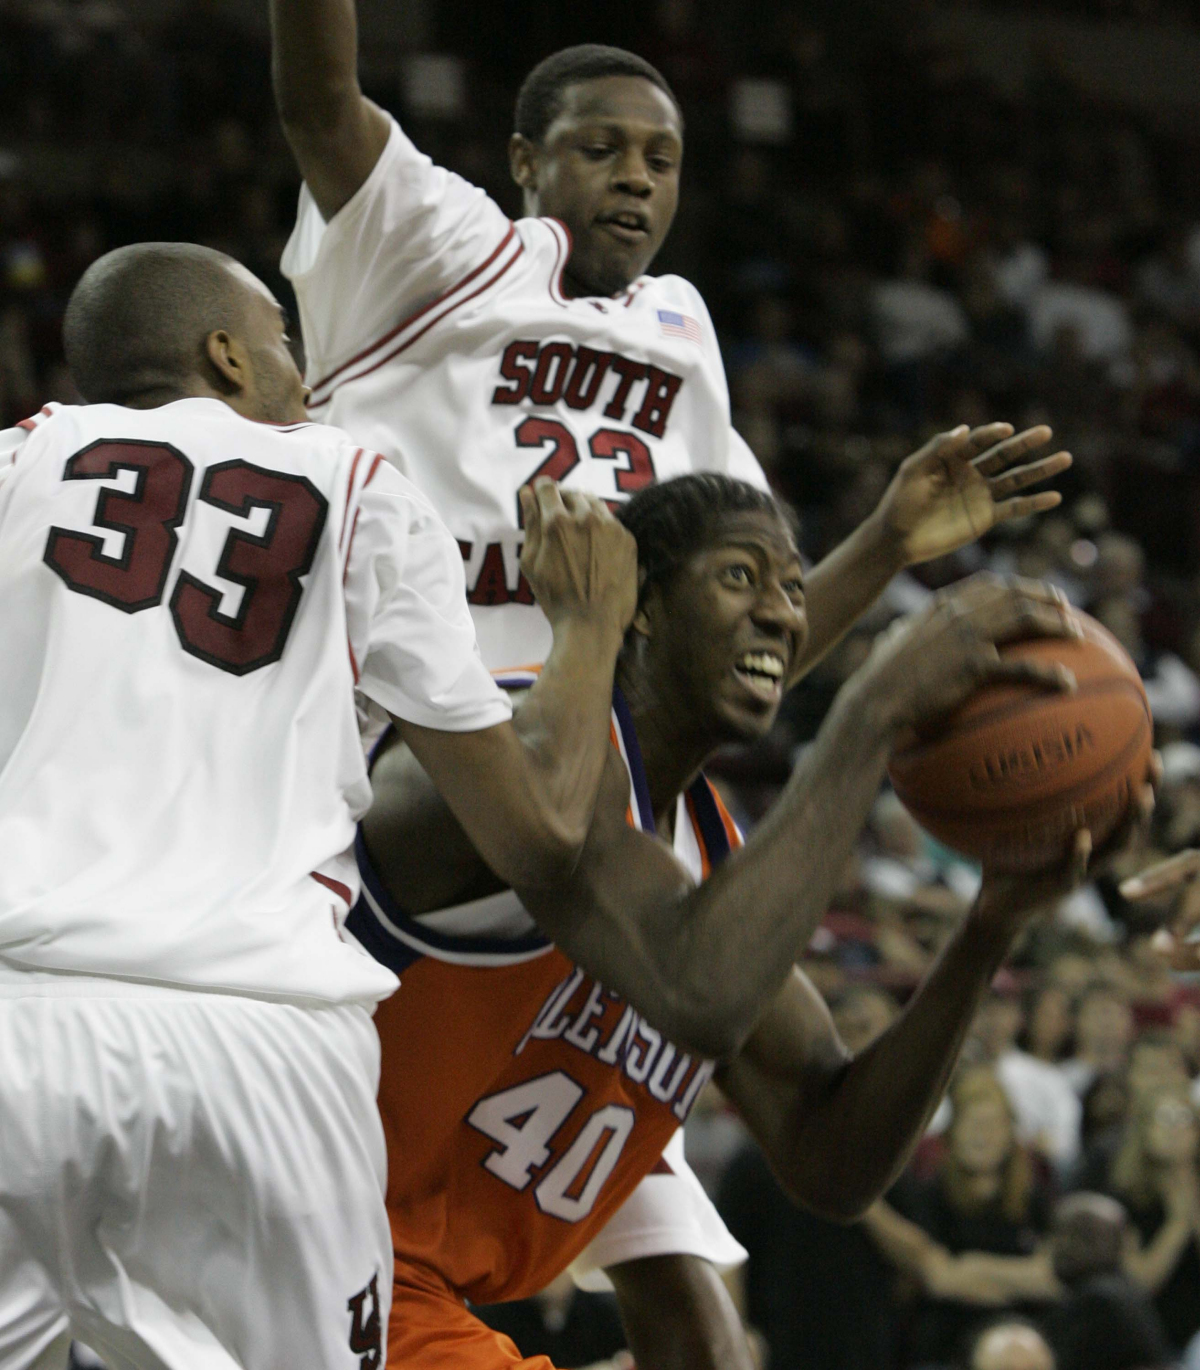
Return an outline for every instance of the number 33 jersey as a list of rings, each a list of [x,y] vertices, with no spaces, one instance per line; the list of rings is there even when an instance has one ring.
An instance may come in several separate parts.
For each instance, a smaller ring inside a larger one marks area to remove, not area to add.
[[[389,1153],[388,1201],[399,1282],[429,1274],[475,1304],[530,1296],[573,1263],[579,1281],[609,1265],[657,1254],[696,1254],[728,1266],[743,1257],[675,1147],[663,1155],[713,1072],[713,1064],[677,1049],[635,1011],[544,939],[512,891],[416,918],[404,915],[381,885],[360,834],[358,849],[364,889],[349,924],[361,941],[402,976],[400,989],[375,1015],[383,1049],[379,1101]],[[698,881],[741,839],[715,792],[702,776],[677,803],[674,854]],[[630,772],[629,823],[653,832],[653,818],[637,741],[624,701],[614,694],[613,738]],[[503,683],[514,688],[530,681],[505,673]]]
[[[504,721],[511,708],[479,660],[456,547],[430,503],[386,463],[333,429],[311,424],[278,427],[246,421],[216,399],[191,399],[154,409],[52,406],[0,439],[0,982],[19,983],[32,972],[82,974],[322,1003],[376,1000],[391,991],[396,979],[341,933],[358,881],[352,850],[354,825],[371,796],[355,720],[354,685],[391,713],[431,727],[467,731]]]
[[[305,187],[282,267],[296,289],[307,355],[312,417],[337,424],[389,458],[429,496],[460,545],[483,658],[492,669],[545,660],[551,640],[548,626],[519,572],[519,486],[540,473],[617,503],[650,482],[702,470],[722,472],[762,485],[762,470],[731,424],[727,385],[713,327],[700,294],[680,276],[642,277],[615,298],[567,298],[561,276],[571,248],[568,231],[557,220],[524,218],[513,223],[483,191],[431,163],[393,122],[390,138],[367,182],[327,224]]]

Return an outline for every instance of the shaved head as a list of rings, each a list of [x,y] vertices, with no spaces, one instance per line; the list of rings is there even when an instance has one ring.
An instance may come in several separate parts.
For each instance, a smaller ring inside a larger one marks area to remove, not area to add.
[[[69,301],[64,322],[64,342],[67,361],[80,392],[91,403],[124,403],[163,391],[178,391],[193,377],[212,373],[205,354],[206,338],[217,329],[240,333],[247,307],[247,272],[238,277],[234,260],[209,248],[187,243],[143,243],[117,249],[98,259],[83,275]]]
[[[86,401],[147,408],[195,397],[220,399],[249,419],[280,423],[305,420],[305,390],[289,344],[283,311],[268,288],[240,263],[220,252],[190,243],[143,243],[116,249],[97,260],[83,275],[69,301],[64,322],[64,349],[76,384]]]

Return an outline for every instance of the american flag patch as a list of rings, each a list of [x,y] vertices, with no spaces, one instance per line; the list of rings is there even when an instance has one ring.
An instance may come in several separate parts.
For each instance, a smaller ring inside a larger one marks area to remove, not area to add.
[[[659,309],[657,313],[661,333],[666,336],[683,338],[698,343],[702,343],[702,334],[700,324],[695,318],[678,312]]]

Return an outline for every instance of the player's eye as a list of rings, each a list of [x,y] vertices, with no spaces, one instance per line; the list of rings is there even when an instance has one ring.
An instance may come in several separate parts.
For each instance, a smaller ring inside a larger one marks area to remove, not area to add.
[[[739,585],[748,585],[753,583],[753,570],[747,563],[732,563],[725,568],[725,576]]]
[[[782,587],[787,595],[792,598],[803,600],[804,594],[802,582],[798,579],[790,579],[782,583]]]
[[[592,160],[600,160],[612,154],[615,149],[608,145],[591,145],[584,148],[584,155]]]
[[[648,160],[650,166],[656,171],[664,174],[672,170],[675,164],[673,160],[667,157],[651,157]]]

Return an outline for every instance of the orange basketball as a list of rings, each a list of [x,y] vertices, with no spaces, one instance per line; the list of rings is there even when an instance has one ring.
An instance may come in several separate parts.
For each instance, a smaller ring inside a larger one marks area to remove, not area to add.
[[[1038,638],[1002,646],[1001,654],[1061,663],[1074,672],[1079,690],[1071,695],[1024,684],[988,685],[936,725],[900,740],[888,770],[897,795],[921,825],[938,840],[993,869],[1008,872],[1031,871],[1057,863],[1067,856],[1074,831],[1087,827],[1097,848],[1118,826],[1149,773],[1153,724],[1145,691],[1135,665],[1116,639],[1091,617],[1079,613],[1084,633],[1080,640]]]

